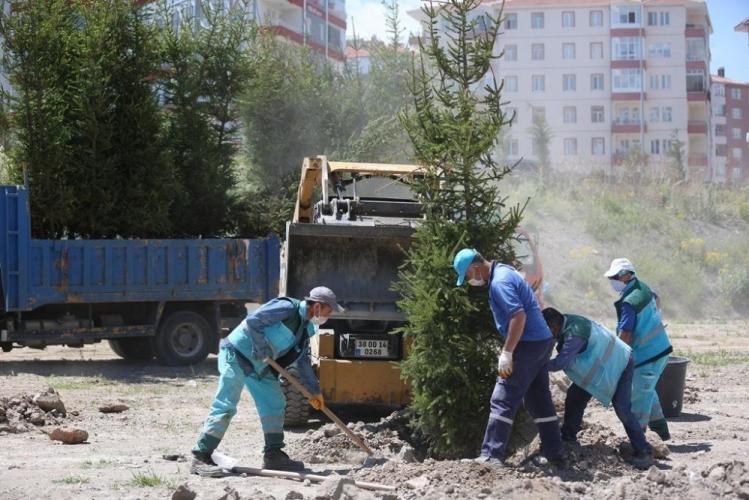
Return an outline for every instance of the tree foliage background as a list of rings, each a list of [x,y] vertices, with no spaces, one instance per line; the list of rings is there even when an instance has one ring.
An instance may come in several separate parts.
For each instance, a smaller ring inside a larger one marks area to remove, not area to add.
[[[409,318],[402,332],[413,340],[410,356],[402,362],[403,375],[410,381],[413,393],[413,424],[428,442],[432,453],[441,457],[476,456],[488,414],[489,399],[496,376],[496,349],[499,338],[492,323],[485,288],[457,287],[451,259],[461,247],[477,248],[485,257],[508,263],[513,258],[512,240],[521,216],[520,206],[506,206],[499,183],[511,168],[495,163],[494,150],[502,128],[508,126],[512,117],[503,114],[501,88],[493,77],[491,63],[497,56],[492,52],[499,33],[501,12],[478,14],[479,0],[450,0],[446,2],[429,2],[421,8],[428,19],[428,36],[411,71],[410,86],[413,98],[413,109],[400,115],[412,143],[415,157],[424,172],[411,183],[424,206],[426,220],[417,228],[397,287],[403,297],[399,304]]]
[[[340,160],[405,161],[410,154],[405,132],[394,115],[408,102],[403,82],[409,60],[399,39],[367,42],[373,58],[372,73],[363,76],[350,62],[340,71],[313,51],[279,41],[271,32],[255,25],[241,1],[234,10],[211,9],[206,1],[196,12],[176,11],[163,3],[141,8],[127,0],[46,0],[38,2],[7,0],[0,22],[4,67],[13,89],[5,89],[2,130],[9,159],[8,175],[14,183],[29,182],[31,197],[33,234],[37,237],[171,237],[262,236],[272,231],[281,234],[292,209],[303,156],[325,154]],[[400,25],[397,2],[384,5],[396,27]]]

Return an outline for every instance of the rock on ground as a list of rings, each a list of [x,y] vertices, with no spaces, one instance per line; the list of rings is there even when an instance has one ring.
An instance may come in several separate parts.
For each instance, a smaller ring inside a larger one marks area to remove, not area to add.
[[[99,406],[98,410],[103,413],[120,413],[125,411],[129,409],[129,406],[123,403],[107,403]]]
[[[194,500],[197,495],[194,491],[190,489],[186,483],[179,486],[173,493],[170,500]]]
[[[55,428],[49,435],[50,439],[63,442],[65,444],[80,444],[86,442],[88,438],[88,432],[84,430],[70,427]]]

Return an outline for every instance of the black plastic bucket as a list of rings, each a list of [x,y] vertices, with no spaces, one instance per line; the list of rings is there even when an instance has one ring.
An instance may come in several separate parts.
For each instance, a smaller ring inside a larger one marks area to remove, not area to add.
[[[656,391],[658,395],[662,408],[665,417],[677,417],[681,414],[686,375],[687,366],[690,360],[686,357],[670,356],[667,365],[662,374],[656,386]]]

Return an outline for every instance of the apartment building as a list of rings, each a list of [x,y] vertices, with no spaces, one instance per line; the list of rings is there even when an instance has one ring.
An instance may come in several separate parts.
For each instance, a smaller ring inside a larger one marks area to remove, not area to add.
[[[719,67],[717,75],[712,75],[711,86],[713,126],[713,133],[715,140],[713,158],[716,181],[729,184],[740,184],[749,181],[749,82],[736,81],[725,77],[725,70]]]
[[[544,115],[553,133],[550,148],[552,161],[557,168],[589,170],[625,168],[625,158],[633,154],[643,154],[651,168],[666,168],[670,161],[669,152],[676,138],[683,143],[690,175],[705,179],[711,176],[709,161],[712,144],[709,97],[709,38],[711,26],[706,4],[700,0],[505,0],[503,31],[496,43],[505,55],[494,63],[494,73],[504,79],[504,97],[517,118],[509,131],[506,148],[510,159],[536,159],[530,128],[534,117]],[[493,16],[500,10],[501,2],[483,5]],[[422,13],[413,10],[410,15],[422,20]]]
[[[339,64],[343,62],[346,38],[346,7],[345,0],[171,0],[170,4],[175,8],[176,19],[187,17],[199,19],[203,14],[202,3],[208,3],[214,6],[247,9],[258,23],[269,27],[279,37],[292,43],[306,46],[332,62]]]

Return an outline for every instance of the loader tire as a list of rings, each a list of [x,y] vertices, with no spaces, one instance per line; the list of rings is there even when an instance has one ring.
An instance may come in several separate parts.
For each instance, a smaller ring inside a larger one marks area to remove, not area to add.
[[[139,361],[147,361],[153,359],[154,355],[154,351],[149,338],[128,338],[124,339],[112,339],[108,340],[110,348],[120,357],[126,360]]]
[[[309,419],[311,408],[307,399],[281,376],[280,381],[283,392],[286,399],[286,407],[284,421],[284,427],[288,428],[306,425]],[[286,368],[292,376],[298,379],[299,375],[298,370],[293,366]]]

